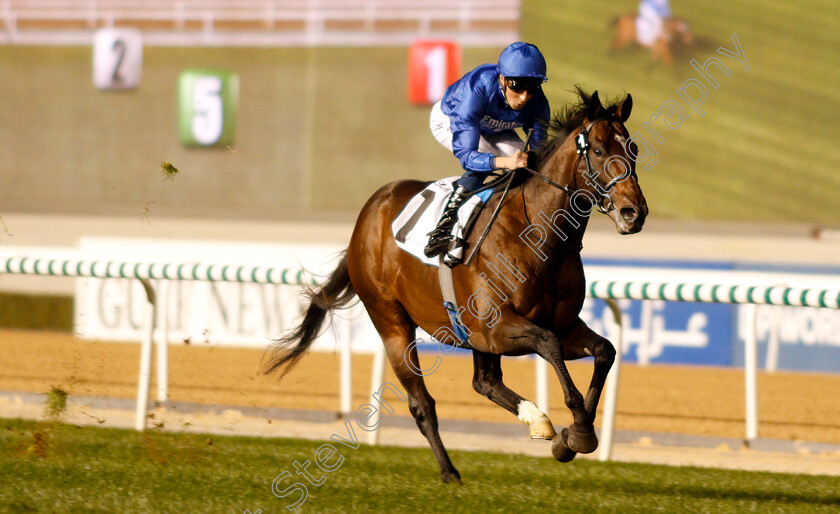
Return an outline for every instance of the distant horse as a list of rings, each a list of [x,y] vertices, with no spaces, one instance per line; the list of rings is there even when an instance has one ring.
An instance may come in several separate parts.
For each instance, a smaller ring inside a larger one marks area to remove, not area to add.
[[[665,20],[661,34],[651,46],[641,45],[637,39],[636,13],[629,13],[618,16],[611,21],[611,26],[614,27],[615,36],[611,45],[611,51],[618,51],[632,44],[637,44],[649,48],[652,62],[660,59],[667,65],[673,65],[674,55],[695,45],[695,37],[688,23],[684,19],[671,17]]]
[[[532,438],[552,439],[552,452],[559,461],[571,461],[577,453],[593,453],[598,444],[593,425],[601,392],[616,353],[610,342],[589,329],[578,316],[585,297],[585,282],[580,251],[589,213],[595,205],[612,219],[621,235],[639,232],[649,211],[635,174],[635,148],[624,125],[633,105],[631,95],[604,107],[595,91],[591,96],[578,89],[579,103],[569,107],[553,121],[554,134],[538,153],[536,170],[513,186],[501,207],[496,220],[472,264],[451,269],[459,305],[471,307],[461,314],[463,323],[469,330],[474,364],[473,389],[530,424]],[[360,213],[347,249],[336,269],[321,287],[309,292],[310,303],[300,325],[275,343],[264,371],[288,370],[315,341],[328,312],[346,306],[358,294],[383,341],[390,364],[408,396],[410,412],[432,448],[445,482],[461,480],[440,439],[435,403],[424,384],[415,343],[415,329],[419,326],[431,335],[451,324],[442,302],[437,270],[398,248],[390,225],[406,203],[429,183],[404,179],[383,186],[367,202]],[[536,353],[552,364],[561,383],[566,404],[573,414],[574,423],[557,435],[547,417],[536,406],[507,387],[502,380],[501,357]],[[564,361],[594,355],[594,371],[585,397],[575,386]],[[486,224],[502,195],[496,193],[478,217],[476,227]],[[496,316],[491,324],[486,313],[495,308]],[[550,227],[537,224],[543,218],[551,220]],[[618,159],[627,163],[621,173]],[[459,345],[452,337],[443,343]],[[473,234],[467,244],[476,242]]]

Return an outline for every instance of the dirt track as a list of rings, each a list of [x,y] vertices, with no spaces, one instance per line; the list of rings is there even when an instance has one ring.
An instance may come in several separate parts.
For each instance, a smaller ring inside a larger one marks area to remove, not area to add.
[[[179,344],[170,348],[170,400],[211,404],[322,410],[338,410],[338,355],[311,353],[282,381],[258,374],[262,351]],[[626,365],[622,367],[616,429],[650,431],[741,438],[744,434],[744,382],[741,370],[703,367]],[[58,386],[75,395],[135,398],[139,357],[138,344],[85,342],[64,334],[0,330],[0,390],[45,393]],[[759,374],[759,435],[763,438],[820,442],[840,444],[840,375],[791,373]],[[437,372],[427,378],[428,388],[437,401],[438,415],[443,418],[519,423],[512,415],[475,393],[471,386],[472,363],[468,357],[446,357]],[[505,383],[524,396],[534,399],[533,361],[520,359],[504,359]],[[368,355],[354,357],[354,407],[369,402],[371,359]],[[571,422],[557,380],[550,380],[550,416],[556,426]],[[572,363],[571,371],[579,388],[587,385],[591,368],[590,362]],[[407,404],[395,399],[396,415],[409,416]],[[389,369],[385,380],[397,383]]]

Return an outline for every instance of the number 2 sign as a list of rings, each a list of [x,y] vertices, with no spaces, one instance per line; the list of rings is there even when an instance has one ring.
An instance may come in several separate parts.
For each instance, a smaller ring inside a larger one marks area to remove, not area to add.
[[[424,105],[433,104],[440,100],[448,86],[459,78],[461,65],[461,53],[459,45],[452,41],[421,40],[413,42],[409,51],[409,73],[408,98],[411,103]]]
[[[233,144],[235,135],[235,125],[239,93],[239,79],[236,73],[219,70],[187,69],[180,74],[178,84],[179,139],[185,146],[221,146]]]
[[[124,28],[105,28],[97,31],[94,36],[93,79],[95,87],[102,90],[111,90],[130,89],[138,86],[141,79],[143,50],[140,30]]]

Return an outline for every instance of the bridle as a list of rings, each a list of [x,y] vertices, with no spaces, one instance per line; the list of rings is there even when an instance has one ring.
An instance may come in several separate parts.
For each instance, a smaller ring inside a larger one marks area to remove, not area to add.
[[[471,253],[464,263],[466,266],[470,263],[486,237],[502,206],[518,170],[510,170],[499,178],[468,194],[472,195],[488,189],[495,189],[506,182],[504,190],[490,220],[478,240]],[[587,124],[575,138],[578,157],[575,163],[575,171],[579,167],[581,158],[585,159],[586,165],[586,177],[595,184],[595,176],[589,155],[590,144],[588,140],[589,134],[594,126],[601,122],[608,121],[612,118],[599,118]],[[599,187],[595,187],[596,194],[601,197],[594,203],[599,211],[606,214],[615,208],[609,192],[621,179],[613,178],[602,191]],[[567,185],[563,185],[540,173],[526,166],[521,168],[551,186],[563,191],[570,199],[575,191]],[[524,192],[525,187],[520,187],[521,191],[524,213],[526,222],[531,226],[532,223],[528,215]],[[527,151],[534,129],[528,131],[523,151]],[[573,185],[577,188],[575,172],[572,179]]]
[[[588,137],[592,129],[596,124],[610,120],[610,118],[599,118],[591,122],[579,132],[575,138],[576,150],[578,157],[575,163],[575,171],[580,165],[580,160],[584,158],[586,165],[585,176],[594,184],[596,176],[591,163],[589,152],[591,147]],[[595,193],[600,197],[595,203],[599,211],[603,213],[608,213],[614,209],[614,205],[609,193],[612,189],[623,177],[618,177],[612,179],[601,191],[601,187],[595,187]],[[571,197],[575,192],[569,187],[558,183],[538,172],[528,167],[523,168],[523,169],[552,186],[563,191],[567,196]],[[576,187],[576,181],[573,177],[573,183]],[[524,187],[523,189],[523,203],[524,201]]]

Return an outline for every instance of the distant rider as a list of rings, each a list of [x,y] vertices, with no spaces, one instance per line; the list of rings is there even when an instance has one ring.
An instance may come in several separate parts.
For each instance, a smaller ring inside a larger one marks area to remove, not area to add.
[[[517,169],[527,166],[528,156],[523,150],[523,141],[513,129],[534,129],[531,144],[537,146],[547,139],[546,123],[550,116],[549,103],[540,86],[546,79],[546,60],[535,45],[517,41],[502,51],[497,64],[484,64],[469,72],[447,89],[442,100],[432,107],[430,122],[431,132],[441,144],[454,153],[465,171],[456,184],[436,228],[432,231],[424,253],[429,258],[445,253],[449,248],[452,230],[457,220],[457,211],[466,199],[467,194],[480,188],[489,174],[498,169]]]
[[[636,30],[638,42],[643,46],[650,47],[663,35],[663,31],[665,20],[671,17],[671,10],[669,4],[669,0],[642,0],[639,5],[639,14],[636,20]]]

